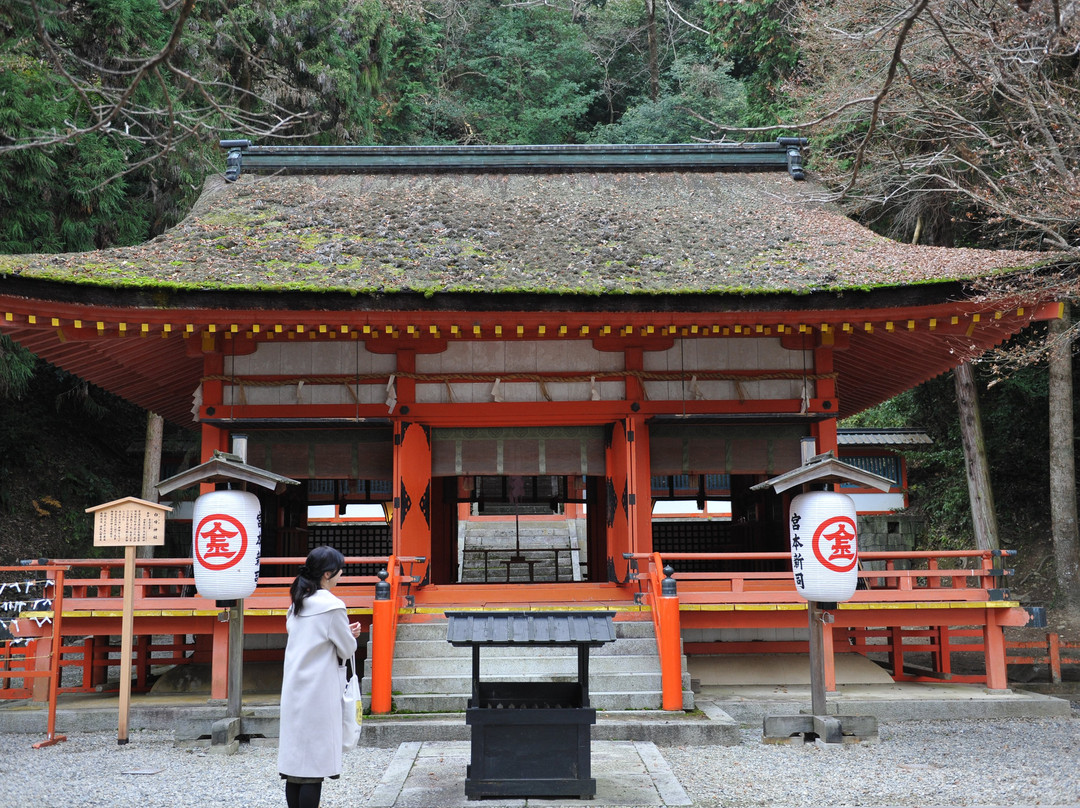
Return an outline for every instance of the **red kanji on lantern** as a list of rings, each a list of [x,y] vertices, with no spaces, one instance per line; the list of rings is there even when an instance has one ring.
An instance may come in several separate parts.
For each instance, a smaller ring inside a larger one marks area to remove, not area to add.
[[[856,537],[856,528],[854,523],[848,516],[838,516],[821,523],[814,535],[812,545],[814,554],[823,566],[836,572],[849,572],[857,562]]]
[[[241,521],[227,514],[214,513],[203,518],[196,529],[195,553],[197,559],[202,566],[211,570],[222,570],[230,568],[239,562],[246,552],[248,541],[247,533]]]

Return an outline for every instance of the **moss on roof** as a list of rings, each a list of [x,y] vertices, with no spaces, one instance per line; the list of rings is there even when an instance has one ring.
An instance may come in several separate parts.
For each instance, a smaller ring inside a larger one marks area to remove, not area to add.
[[[170,231],[140,246],[74,254],[0,256],[0,273],[113,287],[133,286],[181,289],[342,292],[357,294],[519,293],[576,295],[701,293],[720,294],[804,293],[968,279],[1043,264],[1056,257],[1050,254],[909,246],[877,235],[845,217],[839,209],[813,200],[824,195],[813,183],[796,183],[785,173],[580,172],[551,174],[410,174],[243,176],[233,184],[213,176],[189,216]]]

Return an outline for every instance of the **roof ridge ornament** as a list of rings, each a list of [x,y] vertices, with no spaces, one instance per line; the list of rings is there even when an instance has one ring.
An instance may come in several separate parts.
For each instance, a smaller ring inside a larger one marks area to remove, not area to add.
[[[223,140],[219,142],[220,147],[228,150],[226,157],[226,165],[225,178],[227,182],[234,182],[239,178],[242,168],[242,159],[244,151],[253,145],[250,140]]]
[[[786,158],[787,156],[787,166],[789,174],[794,180],[799,181],[805,180],[805,174],[802,159],[802,149],[807,146],[808,142],[807,138],[793,137],[777,137],[777,143],[787,147]]]

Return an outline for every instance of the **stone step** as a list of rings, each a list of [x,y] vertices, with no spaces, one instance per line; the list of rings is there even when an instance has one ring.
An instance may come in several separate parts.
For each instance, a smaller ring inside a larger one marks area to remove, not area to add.
[[[427,640],[437,639],[445,642],[447,634],[447,621],[443,619],[435,619],[424,622],[399,622],[396,642],[399,643],[422,639]],[[652,620],[617,620],[613,623],[617,639],[632,638],[646,638],[653,639],[655,648],[655,632]],[[594,649],[590,649],[590,655],[612,649],[616,644],[609,643]],[[546,612],[536,612],[536,616],[543,616]]]
[[[400,623],[396,639],[393,684],[395,710],[410,712],[433,712],[464,709],[472,689],[472,648],[456,648],[446,642],[447,624],[443,619],[424,623]],[[621,621],[614,623],[617,640],[589,650],[589,679],[590,701],[598,709],[659,709],[662,702],[662,682],[652,621]],[[489,681],[577,681],[577,652],[575,648],[551,647],[496,647],[481,649],[481,679]],[[693,697],[684,658],[682,681],[685,709],[693,707]],[[370,673],[366,666],[361,690],[370,694]]]
[[[454,648],[444,638],[424,639],[398,639],[395,645],[395,662],[409,658],[436,659],[459,658],[471,661],[471,648]],[[590,649],[590,664],[595,660],[633,656],[657,656],[657,647],[654,638],[620,638],[617,642]],[[565,658],[576,662],[576,650],[561,648],[536,648],[528,649],[504,647],[495,647],[481,651],[483,661],[502,658],[519,660],[525,658]]]
[[[393,692],[406,695],[451,694],[471,693],[472,685],[471,674],[455,675],[434,675],[430,673],[411,675],[398,675],[395,670]],[[660,672],[594,674],[590,670],[589,688],[590,694],[599,695],[617,692],[635,692],[658,693],[662,690]],[[491,672],[482,673],[482,681],[525,682],[577,682],[576,673],[555,674],[508,670],[499,674]],[[362,691],[370,691],[370,681],[366,678],[361,684]]]
[[[480,522],[473,520],[468,521],[465,526],[463,532],[467,534],[483,534],[495,532],[504,532],[537,533],[546,532],[552,534],[568,534],[576,531],[576,526],[568,522],[518,521],[516,528],[513,519]]]
[[[418,694],[408,695],[395,693],[392,699],[393,708],[396,712],[413,713],[461,712],[465,710],[471,697],[469,693],[451,694]],[[598,693],[590,689],[590,706],[595,709],[608,711],[623,710],[661,710],[662,700],[660,692],[622,692]],[[684,695],[684,709],[693,709],[693,694],[687,691]],[[365,707],[369,706],[369,696],[365,695]]]
[[[565,527],[533,526],[522,525],[517,531],[512,524],[508,525],[487,525],[480,527],[470,527],[465,530],[462,535],[468,538],[477,537],[500,537],[509,535],[512,539],[515,535],[523,537],[527,536],[540,537],[568,537],[577,532]]]
[[[535,678],[529,675],[529,669],[539,669],[544,678],[557,679],[576,678],[578,658],[534,657],[492,657],[481,651],[481,678]],[[471,676],[472,664],[471,656],[465,657],[395,657],[393,670],[395,679],[399,676],[424,675],[433,670],[437,670],[439,676]],[[660,668],[657,657],[639,656],[616,657],[610,656],[593,658],[589,658],[589,669],[591,677],[603,675],[623,675],[631,665],[636,674],[659,674]]]
[[[497,574],[505,577],[507,564],[509,563],[511,578],[528,572],[531,564],[534,576],[538,577],[542,574],[554,575],[556,568],[568,582],[574,565],[569,553],[562,553],[557,565],[554,558],[545,558],[525,553],[518,557],[514,550],[500,555],[490,554],[486,562],[483,557],[470,554],[466,555],[462,566],[463,572],[482,575],[486,568],[489,576]]]

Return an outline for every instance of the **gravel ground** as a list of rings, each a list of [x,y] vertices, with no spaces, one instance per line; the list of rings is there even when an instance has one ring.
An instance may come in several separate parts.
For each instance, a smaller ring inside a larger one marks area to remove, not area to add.
[[[1075,704],[1072,718],[998,721],[928,721],[882,724],[880,743],[824,750],[813,745],[763,745],[759,730],[744,730],[741,746],[661,748],[663,755],[695,806],[978,806],[1080,805],[1080,711]],[[72,734],[67,742],[35,751],[29,744],[40,739],[25,735],[0,735],[0,774],[6,786],[0,792],[0,806],[46,808],[106,807],[111,808],[174,808],[181,806],[245,808],[284,808],[283,787],[275,771],[276,747],[244,745],[236,755],[225,756],[173,747],[172,732],[134,732],[128,745],[118,746],[112,733]],[[363,748],[348,754],[343,779],[325,784],[321,808],[360,808],[367,803],[396,750]]]

